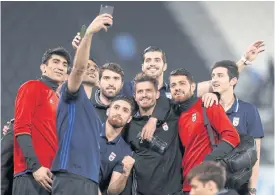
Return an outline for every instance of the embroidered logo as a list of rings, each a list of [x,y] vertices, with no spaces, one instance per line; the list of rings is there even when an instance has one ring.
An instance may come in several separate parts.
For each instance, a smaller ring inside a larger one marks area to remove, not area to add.
[[[116,155],[116,154],[112,152],[109,157],[109,161],[113,161],[115,159]]]
[[[169,128],[166,122],[162,124],[162,126],[164,131],[168,131],[169,129]]]
[[[165,92],[167,98],[171,99],[172,97],[171,98],[171,93],[169,92]]]
[[[193,113],[192,116],[192,122],[195,122],[196,120],[196,113]]]
[[[234,126],[238,126],[239,124],[239,119],[241,118],[237,117],[234,117],[233,120],[233,124]]]
[[[53,104],[55,102],[51,99],[50,98],[50,103]]]

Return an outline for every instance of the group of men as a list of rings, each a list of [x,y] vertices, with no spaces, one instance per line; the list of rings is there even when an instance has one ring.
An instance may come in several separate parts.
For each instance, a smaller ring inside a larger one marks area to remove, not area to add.
[[[256,194],[256,189],[260,156],[260,140],[264,136],[260,118],[256,107],[237,98],[234,93],[234,88],[237,83],[240,71],[262,51],[264,45],[263,41],[257,41],[250,46],[243,57],[237,63],[225,60],[215,63],[211,73],[212,80],[196,84],[191,74],[186,70],[181,68],[171,72],[169,76],[169,84],[164,83],[164,73],[167,68],[166,54],[158,47],[149,47],[143,51],[142,71],[130,83],[124,82],[124,72],[118,63],[108,63],[99,68],[95,61],[89,57],[93,35],[101,30],[108,30],[107,25],[112,25],[114,19],[108,14],[103,14],[96,17],[88,27],[83,37],[76,36],[72,43],[76,50],[72,68],[70,56],[64,48],[57,48],[49,50],[43,55],[41,67],[42,75],[41,79],[28,81],[20,87],[15,101],[14,132],[14,144],[9,140],[2,140],[13,147],[14,174],[12,194],[52,195],[72,195],[76,194],[91,195],[97,194],[152,195],[187,194],[194,195],[213,195],[217,193],[228,193],[223,189],[225,184],[225,174],[223,168],[213,162],[217,157],[221,157],[234,149],[240,142],[239,133],[245,133],[254,137],[257,143],[258,155],[258,160],[253,169],[252,177],[242,189],[237,189],[242,195]],[[212,151],[210,141],[203,123],[202,104],[204,105],[211,124],[219,135],[217,150]],[[222,173],[218,178],[202,179],[200,175],[200,170],[206,170],[208,166],[217,167]],[[7,191],[7,185],[2,185],[1,191]]]

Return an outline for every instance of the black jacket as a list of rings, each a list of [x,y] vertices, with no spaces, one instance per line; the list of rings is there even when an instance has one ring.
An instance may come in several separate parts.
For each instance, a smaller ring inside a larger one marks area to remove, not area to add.
[[[240,195],[234,190],[221,190],[220,192],[215,195]]]
[[[100,100],[99,95],[100,97],[100,90],[98,89],[96,90],[95,91],[93,95],[92,94],[91,100],[93,104],[96,109],[97,113],[99,116],[102,122],[104,122],[108,119],[107,118],[106,112],[109,106],[104,105]]]
[[[3,137],[1,141],[1,195],[12,195],[13,174],[14,167],[13,158],[13,143],[14,145],[13,125],[11,125],[11,127],[8,131],[6,135],[4,136]]]
[[[170,110],[166,110],[166,117],[164,121],[158,123],[154,136],[162,142],[165,142],[167,145],[165,152],[163,154],[154,148],[146,141],[141,142],[139,139],[139,134],[144,126],[147,122],[150,116],[140,116],[136,115],[132,120],[125,130],[124,134],[125,140],[131,147],[133,149],[135,162],[134,167],[135,176],[134,183],[136,182],[136,184],[132,184],[136,187],[137,194],[148,195],[163,195],[172,194],[181,191],[182,185],[182,181],[181,162],[182,156],[180,148],[180,139],[179,141],[177,126],[178,122],[178,117],[171,108]],[[127,189],[129,186],[127,182]]]

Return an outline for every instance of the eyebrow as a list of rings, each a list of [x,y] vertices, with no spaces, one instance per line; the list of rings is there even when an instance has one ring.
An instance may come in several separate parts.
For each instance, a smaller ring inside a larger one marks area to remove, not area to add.
[[[61,60],[57,58],[52,58],[52,60],[60,62]],[[65,64],[63,63],[67,64],[69,63],[65,60],[65,61],[61,63]]]

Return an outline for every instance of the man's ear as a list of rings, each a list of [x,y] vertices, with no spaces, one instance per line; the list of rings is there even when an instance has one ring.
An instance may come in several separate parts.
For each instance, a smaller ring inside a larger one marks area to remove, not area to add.
[[[156,99],[158,100],[160,96],[160,94],[159,90],[157,90],[156,95]]]
[[[192,82],[194,83],[191,83],[191,91],[193,94],[196,88],[196,83]]]
[[[205,183],[205,188],[206,188],[210,191],[214,191],[215,189],[216,187],[217,189],[217,186],[215,182],[211,180]]]
[[[232,86],[235,86],[237,84],[238,80],[235,76],[234,79],[233,77],[230,81],[230,85]]]
[[[111,108],[108,108],[106,112],[106,115],[109,116],[109,109]]]
[[[45,64],[41,64],[40,67],[40,69],[43,75],[44,74],[46,73],[46,67],[47,65]]]
[[[144,72],[145,71],[144,64],[142,64],[142,72]]]
[[[163,68],[163,72],[165,72],[167,69],[167,63],[165,63]]]

